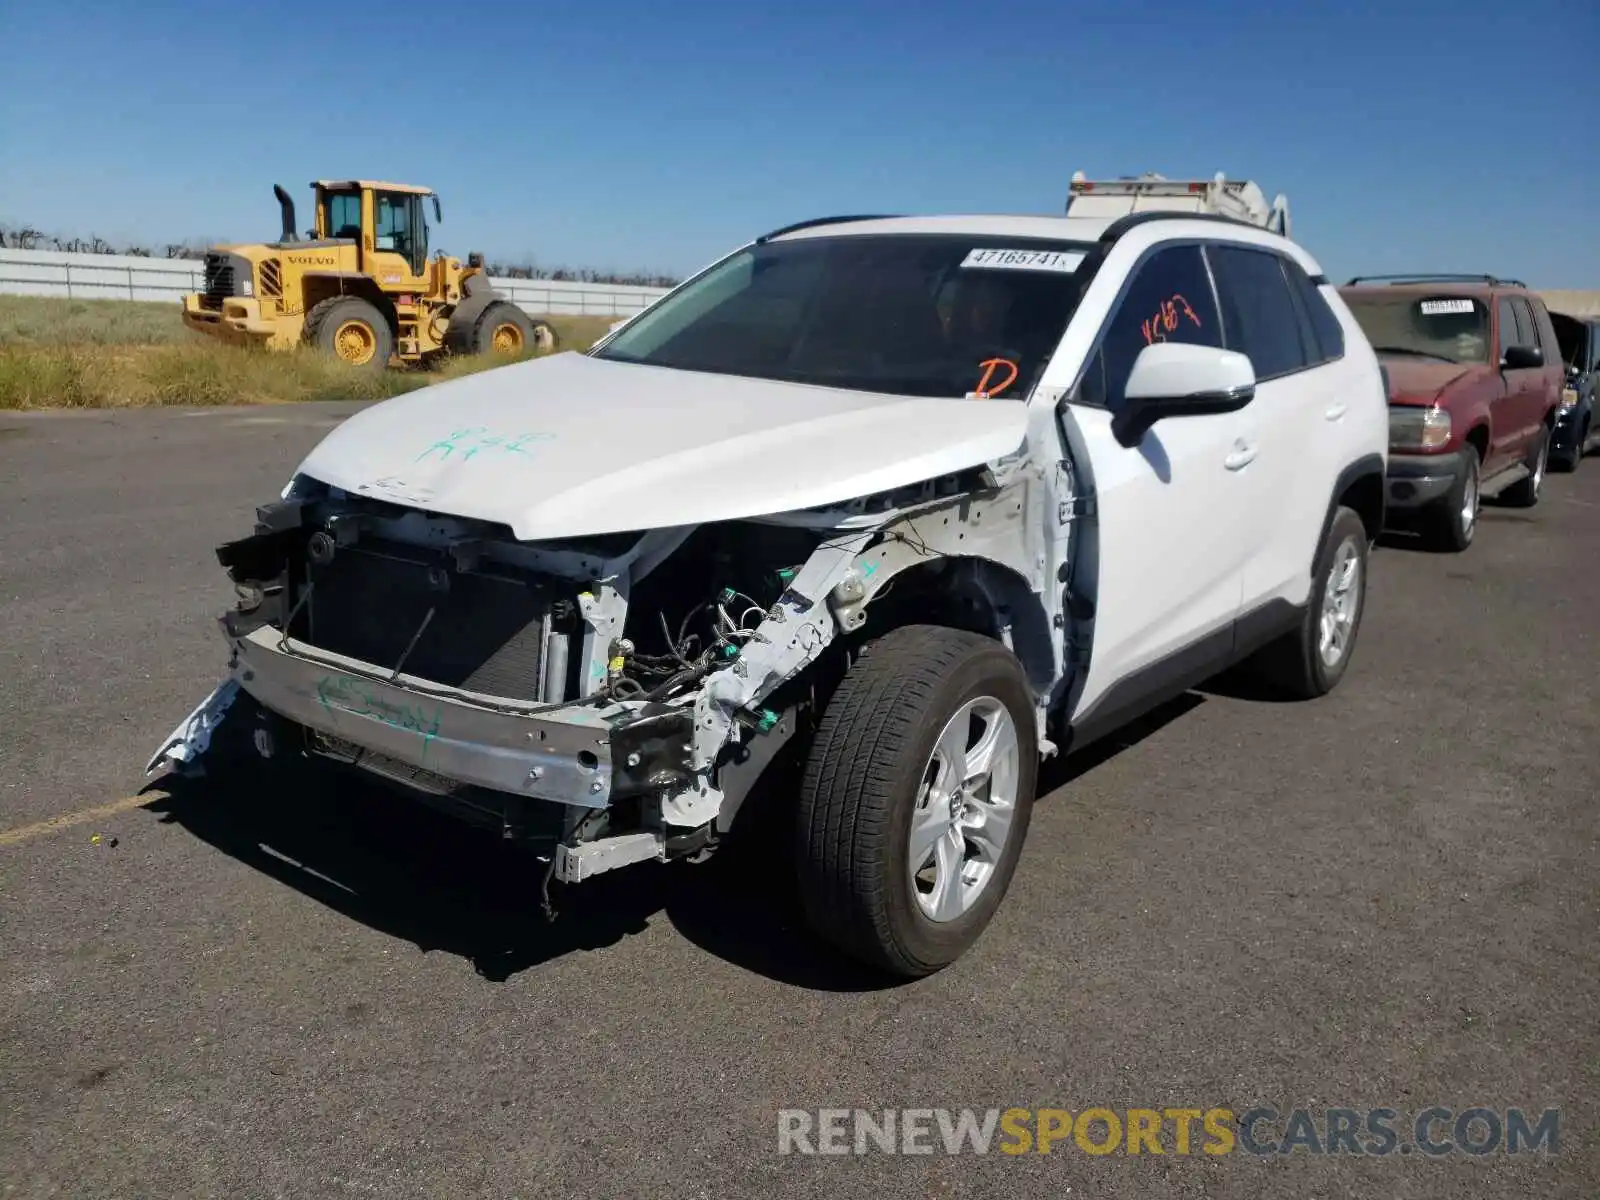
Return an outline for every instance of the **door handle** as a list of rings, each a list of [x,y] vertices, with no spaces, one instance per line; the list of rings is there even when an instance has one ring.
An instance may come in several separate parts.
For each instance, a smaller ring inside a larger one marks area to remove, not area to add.
[[[1234,450],[1224,459],[1224,466],[1231,471],[1237,471],[1246,466],[1255,459],[1259,451],[1259,446],[1255,443],[1245,443],[1241,441],[1236,443]]]
[[[1346,413],[1348,409],[1348,404],[1344,402],[1338,402],[1326,409],[1324,415],[1326,420],[1331,422],[1340,420]]]

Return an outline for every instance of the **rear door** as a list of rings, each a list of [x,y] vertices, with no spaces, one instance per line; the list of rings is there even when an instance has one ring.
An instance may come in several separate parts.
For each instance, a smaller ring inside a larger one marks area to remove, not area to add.
[[[1240,533],[1252,520],[1250,483],[1229,462],[1237,460],[1249,418],[1242,412],[1159,421],[1134,448],[1118,444],[1110,424],[1122,407],[1124,386],[1138,352],[1156,340],[1222,347],[1220,321],[1208,271],[1199,244],[1158,244],[1135,266],[1097,334],[1078,384],[1058,408],[1064,437],[1086,463],[1096,498],[1087,568],[1080,559],[1080,582],[1097,598],[1089,666],[1073,714],[1075,720],[1115,717],[1160,692],[1185,687],[1216,668],[1212,657],[1230,651],[1250,539]]]
[[[1216,285],[1226,347],[1249,356],[1256,375],[1256,396],[1243,412],[1242,436],[1254,459],[1237,472],[1237,489],[1243,492],[1247,511],[1235,534],[1248,542],[1242,585],[1242,612],[1252,612],[1278,598],[1302,604],[1308,587],[1311,561],[1327,503],[1328,475],[1317,468],[1320,445],[1337,437],[1333,427],[1343,420],[1348,405],[1329,373],[1311,369],[1321,358],[1302,298],[1293,290],[1283,257],[1268,248],[1214,242],[1205,248]]]
[[[1491,445],[1484,473],[1490,474],[1519,462],[1525,455],[1529,436],[1528,415],[1532,406],[1530,397],[1538,382],[1538,372],[1526,369],[1510,369],[1505,364],[1506,351],[1513,346],[1529,346],[1537,344],[1532,335],[1531,320],[1525,317],[1521,321],[1512,296],[1501,295],[1496,304],[1500,372],[1504,391],[1493,406],[1491,416]]]

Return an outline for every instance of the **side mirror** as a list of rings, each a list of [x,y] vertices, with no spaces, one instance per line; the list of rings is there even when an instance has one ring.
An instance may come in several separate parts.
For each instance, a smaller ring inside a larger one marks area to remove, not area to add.
[[[440,201],[437,195],[432,195],[432,206],[435,217],[435,224],[442,224],[442,213]]]
[[[1111,431],[1121,446],[1134,448],[1157,421],[1172,418],[1226,413],[1240,410],[1254,398],[1256,382],[1252,364],[1245,354],[1210,347],[1173,343],[1157,343],[1145,347],[1136,358],[1126,384],[1122,408],[1112,420]]]
[[[1541,347],[1527,345],[1512,345],[1505,349],[1502,364],[1503,369],[1535,369],[1544,367],[1544,355]]]

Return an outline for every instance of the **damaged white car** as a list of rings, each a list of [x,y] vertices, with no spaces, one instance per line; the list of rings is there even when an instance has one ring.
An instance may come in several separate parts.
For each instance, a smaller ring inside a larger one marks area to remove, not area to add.
[[[793,849],[803,901],[818,934],[897,975],[924,975],[957,959],[992,918],[1019,863],[1041,758],[1078,747],[1247,657],[1291,696],[1329,691],[1347,669],[1364,605],[1368,546],[1382,526],[1388,412],[1378,364],[1361,333],[1306,251],[1278,235],[1226,220],[1153,212],[1111,222],[1061,217],[841,218],[788,227],[735,250],[582,353],[564,353],[434,386],[360,411],[314,449],[250,535],[217,550],[242,599],[220,619],[230,652],[228,680],[159,749],[150,770],[234,751],[348,764],[383,776],[429,802],[536,846],[545,884],[715,850],[781,747],[793,751]]]

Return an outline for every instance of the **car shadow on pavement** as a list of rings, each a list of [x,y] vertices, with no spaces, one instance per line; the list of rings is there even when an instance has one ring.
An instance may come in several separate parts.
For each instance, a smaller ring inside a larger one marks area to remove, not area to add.
[[[1075,753],[1063,757],[1058,755],[1047,760],[1041,765],[1036,792],[1042,804],[1054,793],[1136,745],[1205,703],[1206,697],[1197,690],[1191,690],[1161,704]]]
[[[658,915],[698,948],[745,970],[809,991],[860,992],[900,986],[906,982],[858,966],[809,933],[787,855],[798,763],[782,754],[744,806],[724,848],[705,863],[640,864],[570,887],[552,886],[555,920],[547,921],[541,897],[545,866],[528,845],[503,841],[347,771],[296,772],[288,785],[245,769],[199,779],[170,776],[150,785],[152,811],[223,853],[356,922],[429,951],[442,951],[469,960],[480,977],[497,983],[558,958],[602,949],[644,932]],[[1042,769],[1037,794],[1047,796],[1204,702],[1189,692],[1063,762],[1052,758]]]
[[[1429,538],[1422,529],[1402,525],[1386,526],[1375,543],[1375,548],[1383,550],[1394,550],[1446,556],[1455,556],[1463,553]],[[1537,523],[1538,518],[1510,505],[1500,497],[1484,499],[1479,516],[1479,528],[1503,525],[1529,525]],[[1471,547],[1465,553],[1471,553]]]
[[[613,946],[663,916],[692,943],[728,962],[795,986],[830,991],[869,991],[894,983],[843,960],[808,934],[786,873],[725,851],[703,864],[639,864],[571,887],[551,886],[555,920],[547,921],[541,897],[545,866],[529,845],[508,843],[345,772],[309,772],[289,789],[273,789],[238,772],[225,779],[168,777],[152,785],[151,811],[233,858],[357,922],[428,951],[441,950],[468,960],[480,976],[496,983],[560,957]]]

